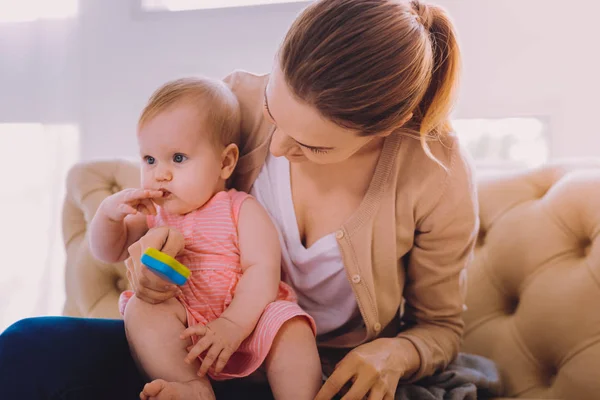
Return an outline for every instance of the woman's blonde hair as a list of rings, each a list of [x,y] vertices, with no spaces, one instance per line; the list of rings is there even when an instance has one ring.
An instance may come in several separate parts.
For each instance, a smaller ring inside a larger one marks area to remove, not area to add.
[[[449,116],[455,100],[460,70],[460,53],[453,24],[443,8],[418,1],[378,0],[320,0],[310,5],[296,20],[287,34],[279,52],[279,62],[287,83],[294,94],[301,100],[315,107],[323,116],[344,127],[354,130],[365,136],[397,130],[401,125],[403,131],[417,134],[427,155],[436,161],[426,143],[431,137],[440,139],[451,132]]]

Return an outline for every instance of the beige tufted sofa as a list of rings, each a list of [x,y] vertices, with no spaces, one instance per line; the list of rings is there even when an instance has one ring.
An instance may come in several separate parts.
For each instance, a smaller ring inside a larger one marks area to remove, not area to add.
[[[480,354],[496,361],[505,383],[508,398],[588,400],[600,398],[600,160],[549,165],[539,169],[514,173],[480,172],[478,180],[480,202],[481,230],[473,264],[469,268],[466,327],[463,351]],[[67,254],[66,277],[67,300],[64,311],[65,315],[107,318],[118,318],[117,299],[120,292],[127,287],[123,264],[107,265],[93,259],[86,243],[86,227],[101,201],[108,195],[126,187],[139,185],[139,173],[136,165],[125,161],[86,162],[75,166],[69,175],[63,213],[63,231]]]

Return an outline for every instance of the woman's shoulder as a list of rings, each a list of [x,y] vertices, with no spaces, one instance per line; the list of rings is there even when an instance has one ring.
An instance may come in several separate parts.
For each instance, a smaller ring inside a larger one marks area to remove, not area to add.
[[[265,141],[270,131],[271,125],[264,117],[263,113],[265,88],[268,82],[269,75],[259,75],[241,70],[237,70],[226,76],[223,80],[237,97],[240,106],[241,114],[241,136],[240,151],[242,156],[251,151]]]
[[[397,199],[405,198],[407,190],[414,194],[412,197],[414,206],[417,211],[416,215],[422,215],[427,214],[431,211],[441,202],[443,197],[460,197],[475,198],[474,171],[471,158],[465,148],[461,146],[460,141],[455,132],[440,138],[427,141],[432,156],[439,161],[439,164],[425,153],[418,137],[403,136],[397,160],[398,173],[397,178]]]
[[[264,99],[264,92],[269,78],[268,74],[260,75],[241,70],[237,70],[226,76],[223,80],[236,96],[240,105],[241,115],[241,137],[239,145],[240,153],[240,158],[231,180],[231,184],[238,189],[248,191],[257,175],[257,172],[264,163],[268,150],[268,144],[273,127],[263,115]]]
[[[231,89],[236,95],[238,92],[243,93],[257,88],[260,89],[264,89],[268,80],[269,74],[257,74],[243,70],[239,69],[240,70],[235,70],[226,76],[223,80]]]

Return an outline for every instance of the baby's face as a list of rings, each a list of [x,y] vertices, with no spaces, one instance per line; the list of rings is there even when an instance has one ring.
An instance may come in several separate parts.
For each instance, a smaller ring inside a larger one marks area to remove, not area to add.
[[[201,207],[210,199],[222,184],[221,173],[222,162],[220,153],[211,139],[211,133],[203,130],[203,119],[199,114],[197,109],[183,103],[160,113],[145,123],[138,132],[138,143],[142,160],[141,179],[143,188],[160,190],[164,193],[163,197],[154,201],[168,212],[183,215]]]

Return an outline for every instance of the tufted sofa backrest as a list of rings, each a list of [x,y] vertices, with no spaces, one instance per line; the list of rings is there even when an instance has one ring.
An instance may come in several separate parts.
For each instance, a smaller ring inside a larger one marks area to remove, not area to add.
[[[62,218],[63,239],[66,251],[65,281],[66,299],[63,314],[71,316],[81,316],[99,318],[120,318],[117,305],[119,294],[129,287],[123,263],[109,264],[102,263],[92,256],[87,242],[87,228],[101,202],[108,196],[125,188],[138,187],[140,183],[139,169],[136,164],[122,160],[114,161],[96,161],[76,164],[70,171],[67,180],[66,198],[63,205]]]
[[[519,397],[589,400],[600,398],[600,163],[591,162],[586,164],[555,165],[510,176],[483,176],[479,181],[481,227],[474,262],[469,268],[467,301],[468,309],[465,314],[466,328],[463,350],[484,355],[496,361],[500,369],[509,395]]]

